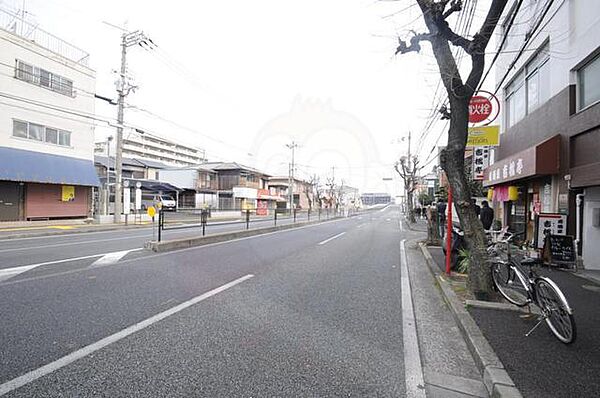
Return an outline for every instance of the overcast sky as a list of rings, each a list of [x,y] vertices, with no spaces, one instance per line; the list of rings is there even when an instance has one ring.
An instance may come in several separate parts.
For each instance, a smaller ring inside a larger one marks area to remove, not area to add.
[[[156,134],[206,149],[209,160],[238,161],[276,175],[287,175],[291,152],[285,145],[293,140],[300,146],[296,149],[297,171],[301,178],[316,173],[324,179],[331,176],[335,167],[335,179],[368,191],[399,192],[399,181],[385,182],[381,178],[394,176],[392,165],[407,149],[406,134],[413,132],[413,151],[426,158],[439,135],[442,122],[422,140],[419,136],[430,114],[432,99],[439,77],[427,43],[422,53],[394,57],[397,35],[408,37],[407,29],[422,25],[414,0],[385,1],[365,0],[234,0],[224,1],[72,0],[26,0],[25,5],[31,19],[47,30],[89,52],[91,67],[97,71],[97,93],[115,97],[114,72],[120,65],[120,31],[102,22],[143,30],[159,46],[151,52],[135,46],[128,54],[129,71],[139,89],[127,98],[127,103],[153,113],[126,109],[126,122],[143,127]],[[116,118],[116,108],[99,103],[96,110],[99,115]],[[22,8],[22,0],[0,0],[0,6],[14,10]],[[96,131],[97,142],[114,131],[99,126]],[[476,13],[476,19],[483,11],[484,5]],[[445,144],[445,133],[438,143]]]

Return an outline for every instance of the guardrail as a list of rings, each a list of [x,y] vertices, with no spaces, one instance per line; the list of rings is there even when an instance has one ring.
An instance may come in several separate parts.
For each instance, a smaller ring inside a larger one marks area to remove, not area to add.
[[[198,229],[204,237],[210,227],[228,225],[240,225],[241,229],[248,230],[253,223],[259,223],[276,226],[281,222],[291,223],[320,220],[325,220],[342,216],[349,217],[362,212],[355,209],[327,208],[303,209],[268,209],[265,215],[259,214],[267,209],[254,208],[244,209],[178,209],[174,211],[162,210],[158,212],[157,239],[159,243],[163,240],[165,232],[184,229]]]

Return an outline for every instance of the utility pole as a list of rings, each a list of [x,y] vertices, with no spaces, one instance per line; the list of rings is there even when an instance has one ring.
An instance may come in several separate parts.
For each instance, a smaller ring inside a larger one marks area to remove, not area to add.
[[[289,196],[290,210],[292,210],[294,206],[293,196],[294,180],[295,158],[295,148],[299,147],[298,146],[296,142],[292,140],[291,144],[286,144],[287,148],[291,149],[292,153],[291,162],[289,172]]]
[[[113,136],[109,136],[108,135],[106,144],[107,148],[107,175],[106,192],[107,196],[106,201],[106,215],[110,215],[110,160],[111,162],[110,153],[110,144],[113,139]]]
[[[146,49],[155,46],[153,42],[142,31],[126,32],[122,35],[121,48],[121,57],[120,80],[117,84],[118,103],[116,149],[115,164],[116,179],[115,184],[115,203],[114,222],[118,224],[121,220],[122,207],[122,161],[123,139],[123,130],[124,114],[125,98],[135,87],[127,83],[126,75],[127,71],[127,49],[132,46],[139,45]]]

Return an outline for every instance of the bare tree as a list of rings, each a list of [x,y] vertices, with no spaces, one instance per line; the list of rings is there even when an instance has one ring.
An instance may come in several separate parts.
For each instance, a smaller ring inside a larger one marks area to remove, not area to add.
[[[394,167],[397,173],[399,174],[403,181],[406,195],[406,200],[408,220],[411,224],[416,222],[414,214],[413,203],[413,193],[415,192],[417,185],[417,179],[416,175],[418,162],[418,158],[416,156],[412,157],[412,163],[407,156],[402,156],[399,161],[395,163]]]
[[[456,207],[471,255],[471,265],[468,282],[469,287],[476,297],[486,299],[493,295],[491,277],[486,259],[486,242],[484,230],[471,203],[471,194],[468,182],[464,172],[464,153],[467,140],[468,116],[468,107],[470,100],[481,81],[485,64],[485,50],[503,12],[508,0],[492,0],[485,19],[477,33],[470,39],[459,35],[450,28],[446,18],[463,9],[461,0],[416,0],[421,10],[428,31],[423,33],[414,32],[408,44],[401,39],[395,53],[420,52],[421,42],[427,41],[431,44],[443,84],[447,92],[450,109],[444,109],[444,115],[450,119],[447,149],[440,154],[440,162],[447,175],[455,200]],[[466,81],[462,79],[455,59],[451,51],[450,45],[459,46],[470,56],[472,65]]]
[[[314,201],[315,198],[318,202],[319,200],[318,192],[319,178],[316,174],[311,176],[307,184],[304,184],[304,192],[307,198],[309,206],[309,210],[312,210]]]

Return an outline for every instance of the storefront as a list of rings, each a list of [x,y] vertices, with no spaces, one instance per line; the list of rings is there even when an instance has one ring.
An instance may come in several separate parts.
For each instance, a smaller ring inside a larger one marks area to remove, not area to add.
[[[495,218],[503,225],[508,225],[512,232],[526,235],[526,239],[532,241],[535,237],[536,217],[543,213],[568,213],[568,193],[566,199],[563,193],[559,192],[558,176],[559,170],[560,136],[557,135],[539,144],[496,162],[485,170],[484,187],[489,188],[488,197],[491,201],[495,212]]]
[[[92,161],[88,160],[4,147],[0,147],[0,221],[87,217],[91,215],[92,190],[100,184]]]

